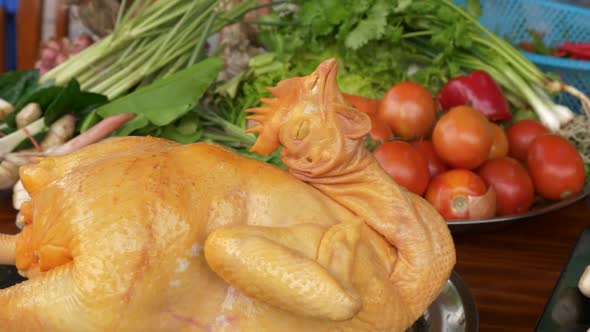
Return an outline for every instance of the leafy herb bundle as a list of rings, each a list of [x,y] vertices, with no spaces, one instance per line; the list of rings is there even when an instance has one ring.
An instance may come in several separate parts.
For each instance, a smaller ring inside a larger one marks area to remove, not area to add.
[[[321,61],[331,57],[337,58],[340,69],[338,83],[344,92],[378,99],[394,84],[401,81],[415,81],[436,93],[444,82],[464,72],[479,69],[487,71],[503,88],[513,105],[533,109],[549,129],[556,130],[573,118],[573,113],[564,106],[554,104],[550,97],[550,93],[566,91],[582,99],[584,110],[590,112],[590,101],[575,89],[544,73],[507,42],[486,29],[476,21],[481,9],[477,0],[469,0],[466,7],[455,6],[451,0],[292,0],[258,22],[261,28],[260,40],[271,53],[261,61],[253,59],[253,67],[247,75],[238,98],[246,98],[242,101],[247,105],[252,95],[267,96],[264,85],[272,85],[287,77],[303,75],[312,71]]]

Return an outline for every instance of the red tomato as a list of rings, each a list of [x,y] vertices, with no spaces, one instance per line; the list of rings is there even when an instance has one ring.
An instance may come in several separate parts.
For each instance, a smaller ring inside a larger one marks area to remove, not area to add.
[[[523,213],[529,210],[534,200],[535,194],[533,183],[525,168],[515,159],[508,157],[501,157],[503,158],[492,159],[485,162],[481,167],[478,172],[487,184],[494,188],[496,195],[496,214],[502,216]]]
[[[492,131],[489,121],[478,111],[468,106],[460,106],[452,109],[443,115],[439,120],[434,128],[432,140],[436,151],[442,160],[451,166],[458,168],[473,169],[481,165],[488,157],[493,142]]]
[[[380,103],[380,101],[376,99],[371,99],[360,96],[345,94],[343,94],[346,100],[350,102],[354,107],[363,112],[369,115],[371,122],[372,128],[370,132],[370,137],[374,140],[380,142],[385,142],[389,140],[393,135],[391,129],[379,118],[377,113]]]
[[[447,170],[448,168],[447,166],[440,158],[436,153],[432,141],[428,140],[419,140],[411,143],[426,160],[427,160],[429,172],[431,178]]]
[[[428,186],[429,178],[428,164],[419,152],[408,143],[401,141],[391,141],[379,145],[373,152],[375,157],[384,170],[400,185],[412,192],[418,195],[422,195]]]
[[[437,106],[431,93],[419,84],[412,82],[403,82],[395,85],[388,90],[381,102],[378,112],[379,116],[392,130],[396,136],[409,140],[425,137],[429,135],[436,121]]]
[[[508,144],[508,140],[506,135],[503,129],[498,125],[494,123],[490,123],[492,130],[492,145],[489,152],[488,159],[493,159],[507,156],[509,148]]]
[[[509,156],[526,163],[528,148],[535,138],[541,135],[550,133],[548,129],[544,125],[537,121],[533,120],[521,120],[511,125],[506,131],[506,135],[508,140],[509,150]]]
[[[539,195],[547,199],[554,200],[560,200],[576,194],[582,191],[585,180],[585,170],[583,161],[578,151],[573,144],[563,137],[557,135],[547,134],[538,137],[533,141],[528,150],[527,161],[527,166],[536,190]]]
[[[439,175],[432,179],[427,189],[425,196],[426,200],[432,204],[446,220],[467,219],[472,219],[490,217],[495,213],[495,197],[492,191],[488,191],[486,184],[481,177],[471,171],[463,169],[453,169]],[[486,199],[482,202],[473,199],[477,197]]]

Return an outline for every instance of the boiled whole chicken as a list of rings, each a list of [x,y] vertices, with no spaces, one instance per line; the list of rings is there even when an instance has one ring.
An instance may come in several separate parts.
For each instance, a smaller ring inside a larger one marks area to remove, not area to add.
[[[348,104],[336,86],[337,62],[330,58],[308,76],[286,79],[268,90],[277,98],[263,99],[264,107],[249,110],[251,120],[259,123],[249,131],[259,134],[252,151],[266,156],[282,146],[281,157],[289,172],[205,142],[185,145],[148,137],[111,138],[67,155],[48,157],[20,169],[21,181],[31,197],[21,208],[25,226],[19,235],[0,237],[0,264],[14,264],[28,280],[0,291],[0,331],[261,331],[403,331],[415,322],[443,289],[455,263],[455,250],[448,227],[439,214],[425,200],[401,188],[385,173],[362,143],[371,128],[369,117]]]

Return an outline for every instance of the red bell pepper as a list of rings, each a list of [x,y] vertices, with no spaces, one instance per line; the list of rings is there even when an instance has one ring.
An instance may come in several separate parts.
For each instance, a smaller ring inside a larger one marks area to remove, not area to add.
[[[444,112],[454,107],[468,104],[472,107],[478,110],[491,121],[503,122],[512,119],[512,114],[507,99],[499,86],[487,72],[480,70],[476,70],[467,75],[454,78],[446,82],[438,94],[438,100]]]

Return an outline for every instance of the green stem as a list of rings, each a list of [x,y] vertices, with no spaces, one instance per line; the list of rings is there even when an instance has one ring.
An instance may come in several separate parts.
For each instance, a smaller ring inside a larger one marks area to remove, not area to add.
[[[73,57],[70,58],[60,65],[54,68],[41,77],[41,82],[52,80],[56,80],[57,81],[59,77],[70,71],[72,67],[84,65],[86,61],[91,61],[92,59],[99,58],[105,51],[105,45],[111,38],[109,36],[85,49]]]
[[[120,2],[119,9],[117,15],[115,26],[115,27],[119,25],[124,15],[125,8],[127,7],[127,0],[123,0]]]
[[[433,35],[433,31],[432,30],[428,30],[426,31],[419,31],[408,33],[402,35],[401,38],[412,38],[424,36],[428,36]]]
[[[275,2],[270,2],[265,4],[257,5],[250,8],[249,9],[247,12],[250,12],[255,11],[260,9],[271,8],[276,5],[290,3],[290,1],[273,1]]]
[[[441,2],[458,13],[471,23],[479,30],[488,36],[493,42],[493,49],[497,50],[501,49],[508,55],[507,60],[510,61],[515,61],[528,70],[530,70],[533,75],[540,77],[545,77],[538,67],[533,64],[511,45],[493,33],[483,26],[474,18],[468,13],[461,8],[457,6],[450,0],[441,0]]]
[[[472,39],[479,44],[482,45],[486,48],[495,52],[509,64],[511,64],[522,76],[526,77],[529,81],[537,83],[542,82],[544,75],[538,76],[533,69],[527,68],[530,63],[525,58],[524,60],[520,57],[515,57],[511,52],[507,52],[501,48],[498,47],[495,42],[490,42],[489,40],[479,36],[473,36]]]
[[[153,66],[156,61],[161,57],[165,51],[169,47],[170,41],[174,38],[178,36],[179,30],[184,24],[190,18],[192,13],[199,8],[199,1],[193,1],[191,6],[188,11],[187,10],[180,20],[170,31],[166,36],[162,43],[160,44],[152,58],[152,61],[148,62],[147,67]],[[209,3],[214,3],[216,0],[209,0]],[[197,25],[201,23],[197,22]]]
[[[213,22],[215,21],[217,15],[215,13],[210,16],[205,25],[205,32],[202,34],[200,39],[193,51],[188,62],[187,66],[190,66],[197,62],[202,56],[204,50],[204,47],[211,30]]]
[[[219,134],[211,132],[206,131],[203,133],[203,137],[211,140],[215,142],[237,143],[240,144],[252,144],[254,143],[245,142],[241,139],[237,137],[230,136],[222,134]]]
[[[178,19],[178,17],[182,17],[190,7],[193,4],[183,4],[183,5],[168,12],[163,12],[166,14],[156,17],[152,20],[148,19],[144,22],[139,27],[135,28],[133,32],[139,35],[146,32],[150,31],[158,27],[171,22],[176,22]],[[195,3],[199,3],[196,0]]]

